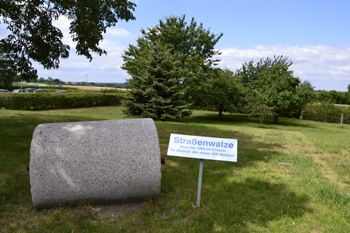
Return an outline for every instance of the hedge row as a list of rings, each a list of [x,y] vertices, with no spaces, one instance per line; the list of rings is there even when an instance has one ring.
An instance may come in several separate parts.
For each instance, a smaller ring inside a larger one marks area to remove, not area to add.
[[[303,119],[310,120],[319,121],[319,122],[340,123],[341,121],[341,113],[343,113],[343,123],[350,124],[350,107],[342,106],[336,106],[332,104],[311,104],[313,105],[308,105],[306,109],[303,112]]]
[[[102,106],[121,105],[121,100],[123,95],[119,94],[105,93],[0,93],[0,108],[10,109],[17,110],[36,110],[57,109],[74,108],[96,106]]]

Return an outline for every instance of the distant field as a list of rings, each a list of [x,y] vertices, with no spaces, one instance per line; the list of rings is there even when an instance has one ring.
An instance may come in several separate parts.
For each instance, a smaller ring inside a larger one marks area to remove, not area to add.
[[[90,86],[86,86],[68,85],[61,85],[64,87],[70,88],[74,88],[84,90],[98,90],[96,91],[103,89],[116,89],[116,88],[112,87],[106,87]],[[30,87],[34,85],[40,86],[45,85],[46,87],[50,86],[46,84],[36,83],[28,83],[30,84],[25,83],[24,84],[23,88]],[[126,90],[128,89],[122,88],[117,88],[117,89],[121,90]],[[14,83],[14,85],[20,86],[20,83]],[[58,85],[51,85],[53,87],[57,87],[58,89]]]
[[[90,86],[84,86],[68,85],[61,85],[64,87],[75,88],[85,90],[94,90],[109,89],[115,89],[117,88],[110,87],[106,87]],[[123,88],[118,88],[116,89],[123,90],[128,90]]]

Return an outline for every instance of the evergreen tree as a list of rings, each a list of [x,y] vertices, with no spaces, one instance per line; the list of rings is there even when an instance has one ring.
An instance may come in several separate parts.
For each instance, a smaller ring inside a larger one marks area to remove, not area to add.
[[[188,111],[183,110],[187,107],[180,101],[181,96],[180,83],[183,71],[178,61],[176,61],[174,56],[161,43],[157,43],[154,45],[150,45],[147,54],[133,61],[133,68],[132,72],[127,72],[133,77],[127,81],[134,87],[128,93],[123,104],[125,107],[124,113],[130,116],[135,116],[147,118],[151,118],[155,120],[177,120],[188,114]]]
[[[168,17],[163,20],[159,20],[159,24],[153,27],[141,30],[142,36],[137,39],[137,45],[129,45],[129,46],[122,56],[124,61],[123,69],[127,70],[130,75],[138,74],[135,65],[134,61],[148,53],[148,48],[150,44],[161,43],[166,46],[180,63],[183,70],[181,85],[186,91],[188,99],[193,92],[192,87],[196,87],[209,78],[207,74],[218,64],[219,60],[216,56],[222,54],[213,48],[224,34],[221,33],[217,35],[212,33],[209,29],[205,29],[202,23],[198,24],[193,17],[188,25],[184,14],[182,17]]]

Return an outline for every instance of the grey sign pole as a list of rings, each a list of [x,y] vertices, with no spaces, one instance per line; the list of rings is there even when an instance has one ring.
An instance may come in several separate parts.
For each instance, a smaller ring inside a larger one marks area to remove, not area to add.
[[[203,161],[205,160],[201,159],[200,160],[199,178],[198,183],[197,200],[197,206],[195,207],[199,208],[200,206],[201,189],[202,183],[203,166]]]

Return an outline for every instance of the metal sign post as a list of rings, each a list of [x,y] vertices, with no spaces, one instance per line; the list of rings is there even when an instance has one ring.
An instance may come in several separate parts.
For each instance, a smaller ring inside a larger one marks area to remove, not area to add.
[[[199,208],[200,206],[201,189],[202,183],[203,166],[203,161],[205,160],[201,159],[200,158],[200,163],[199,176],[198,183],[197,198],[197,203],[196,207]]]
[[[171,134],[168,149],[167,155],[172,156],[176,156],[183,157],[200,159],[200,165],[198,182],[197,199],[197,206],[192,205],[198,208],[200,207],[201,191],[202,184],[203,166],[204,159],[213,160],[233,162],[237,162],[237,140],[235,139],[219,138],[196,136],[175,134]]]

